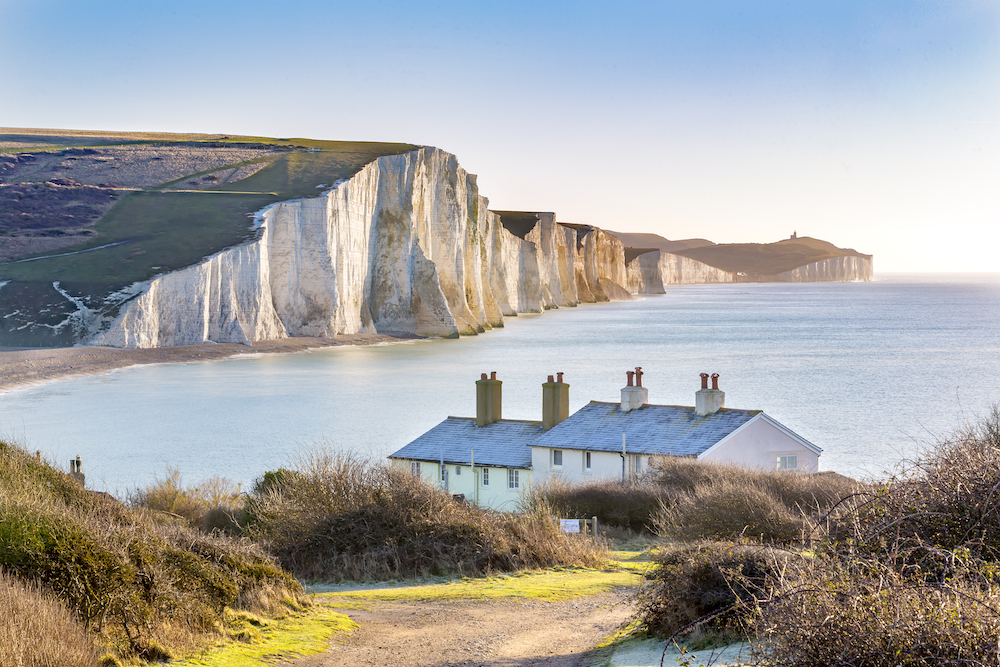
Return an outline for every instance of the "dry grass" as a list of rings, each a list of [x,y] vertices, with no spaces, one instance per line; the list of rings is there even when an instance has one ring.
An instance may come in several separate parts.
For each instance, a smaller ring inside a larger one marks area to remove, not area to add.
[[[130,503],[136,506],[174,515],[184,519],[190,527],[208,532],[224,523],[221,517],[231,516],[236,512],[230,508],[238,507],[242,502],[240,485],[218,476],[209,478],[197,485],[185,487],[179,470],[168,467],[166,476],[149,486],[134,493],[130,498]]]
[[[66,607],[34,585],[26,584],[0,570],[0,632],[0,665],[8,667],[96,667],[99,663],[99,654],[92,638],[81,624]]]
[[[828,511],[842,499],[864,489],[863,485],[840,475],[811,475],[777,471],[758,470],[677,458],[658,461],[650,474],[651,482],[669,491],[669,496],[651,519],[658,535],[670,539],[687,541],[705,539],[723,540],[747,537],[764,541],[792,543],[806,536],[817,537],[824,535],[824,520]]]
[[[562,565],[594,566],[602,562],[604,547],[591,539],[562,534],[548,512],[511,515],[488,511],[453,500],[449,494],[430,486],[396,467],[316,450],[304,456],[293,472],[286,472],[269,484],[262,484],[248,502],[246,512],[249,533],[268,544],[283,565],[301,577],[318,580],[380,580],[444,574],[478,575],[493,572]]]
[[[273,611],[275,598],[287,601],[286,610],[304,601],[300,585],[282,570],[262,551],[251,544],[191,530],[174,518],[143,509],[130,508],[116,501],[85,491],[73,479],[13,445],[0,442],[0,567],[23,580],[35,582],[60,600],[112,652],[154,661],[226,634],[226,608],[258,607],[264,597]]]

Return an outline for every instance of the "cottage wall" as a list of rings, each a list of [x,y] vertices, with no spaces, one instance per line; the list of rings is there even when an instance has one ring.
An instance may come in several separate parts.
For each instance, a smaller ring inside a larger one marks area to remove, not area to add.
[[[585,457],[587,452],[579,450],[562,449],[562,466],[553,465],[553,448],[532,447],[532,470],[536,480],[559,478],[570,483],[577,483],[611,479],[622,480],[622,458],[620,452],[607,452],[591,451],[591,466],[589,471],[585,469]],[[626,477],[644,471],[648,466],[648,455],[629,455],[626,462]]]
[[[800,444],[800,443],[762,418],[758,418],[747,425],[723,443],[699,456],[699,460],[739,465],[770,470],[776,469],[779,456],[794,455],[798,456],[798,466],[796,470],[800,472],[814,473],[818,471],[818,455]]]
[[[447,472],[447,489],[450,494],[463,494],[469,503],[475,503],[482,507],[504,511],[514,511],[523,492],[531,482],[532,470],[518,469],[519,489],[508,489],[508,469],[489,467],[489,484],[485,487],[482,482],[483,466],[477,466],[446,464]],[[420,461],[420,477],[426,484],[442,489],[440,462]],[[411,461],[406,459],[391,459],[393,465],[407,471],[411,470]]]

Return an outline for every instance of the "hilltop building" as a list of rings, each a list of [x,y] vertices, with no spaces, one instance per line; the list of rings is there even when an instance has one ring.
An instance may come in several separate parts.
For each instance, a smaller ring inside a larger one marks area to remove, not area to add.
[[[515,510],[522,492],[532,482],[558,477],[571,482],[611,479],[627,480],[645,471],[658,457],[679,456],[756,468],[815,473],[822,450],[760,410],[725,409],[725,393],[719,389],[719,374],[711,375],[701,374],[701,389],[696,392],[694,407],[649,405],[647,388],[642,385],[643,371],[638,368],[628,372],[620,403],[592,401],[570,416],[569,411],[569,387],[560,372],[542,385],[542,421],[502,419],[502,385],[495,372],[477,381],[477,417],[471,418],[449,417],[390,456],[394,465],[408,468],[412,473],[478,505],[507,510]]]

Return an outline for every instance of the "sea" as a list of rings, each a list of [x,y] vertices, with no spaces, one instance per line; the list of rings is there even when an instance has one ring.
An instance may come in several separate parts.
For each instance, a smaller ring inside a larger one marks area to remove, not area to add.
[[[507,318],[504,326],[474,337],[320,349],[291,354],[246,355],[207,362],[137,366],[98,376],[62,380],[0,393],[0,434],[66,468],[71,458],[81,456],[88,487],[124,496],[177,470],[188,485],[218,476],[248,488],[264,471],[290,466],[317,449],[327,448],[375,458],[383,458],[449,416],[475,416],[475,382],[484,371],[503,380],[503,418],[541,420],[541,383],[559,371],[570,385],[571,412],[592,400],[617,401],[628,370],[642,366],[651,404],[692,406],[702,372],[719,374],[727,408],[760,409],[822,449],[820,468],[860,478],[879,479],[898,471],[928,448],[987,415],[1000,401],[1000,275],[996,274],[878,274],[871,283],[735,284],[670,287],[666,294]]]

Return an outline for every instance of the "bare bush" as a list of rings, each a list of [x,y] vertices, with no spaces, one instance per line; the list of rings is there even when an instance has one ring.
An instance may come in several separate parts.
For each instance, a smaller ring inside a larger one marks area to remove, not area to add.
[[[470,575],[556,565],[595,565],[601,562],[603,548],[590,539],[562,534],[549,512],[508,515],[454,501],[448,493],[431,487],[405,471],[388,465],[320,450],[305,454],[293,474],[283,474],[280,483],[258,485],[263,491],[250,497],[246,509],[249,533],[268,544],[282,563],[301,577],[328,580],[372,580],[452,573]]]
[[[776,667],[813,667],[819,665],[848,665],[852,667],[876,667],[957,665],[1000,666],[1000,586],[983,578],[974,568],[945,582],[927,583],[876,560],[814,559],[807,569],[775,586],[773,598],[760,603],[752,634],[758,663]]]

